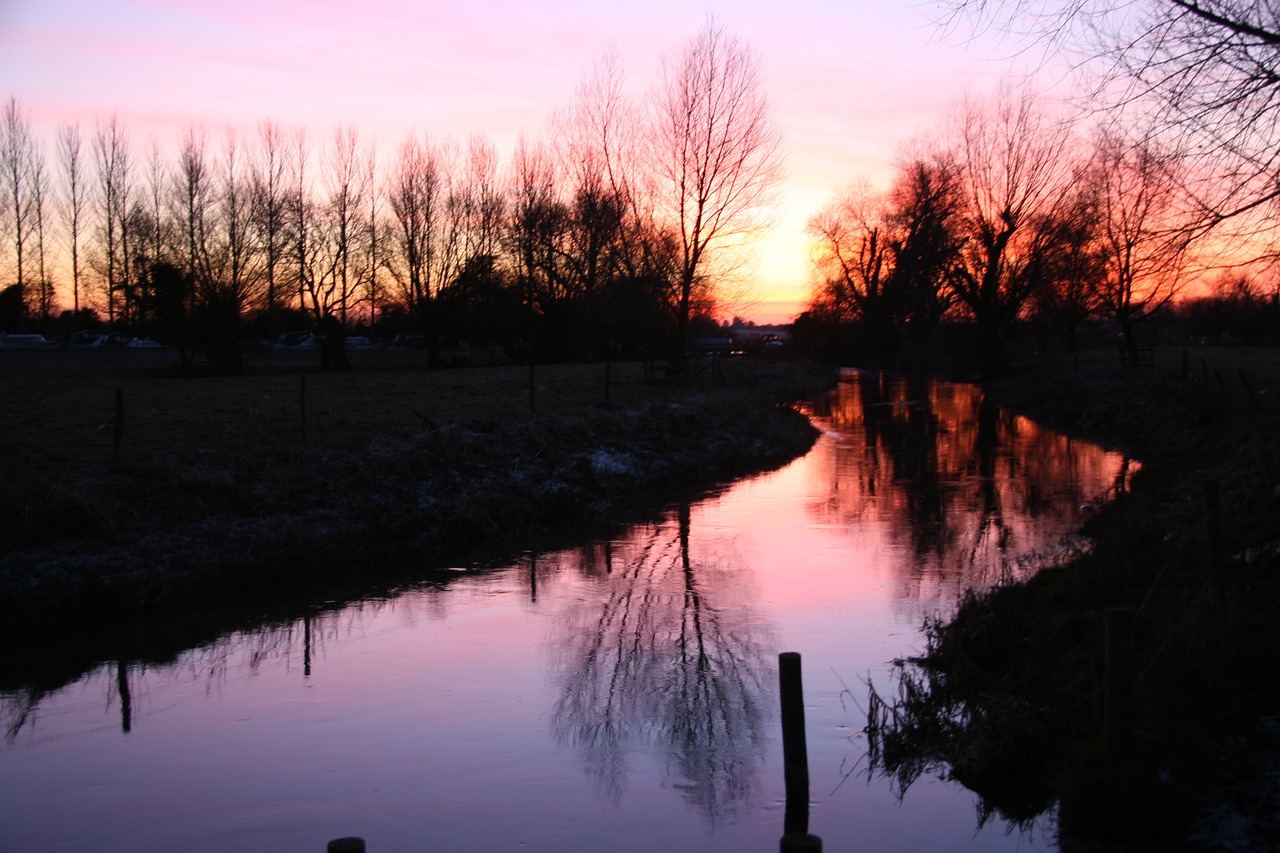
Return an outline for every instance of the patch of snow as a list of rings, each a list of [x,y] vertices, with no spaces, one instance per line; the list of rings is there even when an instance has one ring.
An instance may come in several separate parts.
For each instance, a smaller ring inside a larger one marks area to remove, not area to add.
[[[636,462],[635,457],[630,453],[612,451],[605,449],[599,449],[592,453],[589,460],[593,472],[598,476],[623,476],[635,474]]]

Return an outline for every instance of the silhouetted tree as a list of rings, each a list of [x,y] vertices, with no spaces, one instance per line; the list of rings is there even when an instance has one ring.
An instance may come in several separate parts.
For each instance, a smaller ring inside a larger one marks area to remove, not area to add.
[[[287,141],[279,125],[270,121],[259,124],[258,149],[251,167],[251,226],[258,247],[263,256],[262,266],[265,279],[265,306],[271,334],[277,333],[277,314],[283,302],[283,268],[287,250],[288,182],[288,158]]]
[[[758,53],[728,32],[717,20],[709,19],[701,32],[674,59],[664,64],[661,83],[655,97],[654,159],[661,223],[671,232],[678,247],[670,304],[675,319],[674,370],[682,371],[689,338],[689,322],[703,290],[710,291],[716,253],[740,246],[755,230],[781,176],[781,139],[760,81]]]
[[[1099,314],[1103,306],[1102,291],[1106,268],[1100,238],[1101,221],[1100,200],[1096,183],[1090,179],[1088,166],[1075,169],[1071,192],[1058,208],[1040,217],[1035,226],[1038,243],[1029,272],[1037,279],[1032,298],[1036,317],[1055,331],[1064,335],[1067,351],[1075,351],[1078,329],[1089,319]]]
[[[1187,228],[1179,189],[1182,184],[1179,161],[1150,142],[1130,143],[1114,135],[1101,136],[1091,159],[1098,188],[1100,254],[1104,267],[1099,296],[1103,308],[1119,324],[1126,352],[1132,364],[1137,362],[1136,324],[1167,305],[1184,286],[1194,230]]]
[[[23,328],[25,324],[26,308],[23,292],[23,288],[16,284],[0,289],[0,329],[8,330],[17,330]]]
[[[128,213],[133,192],[130,146],[126,132],[116,116],[112,115],[98,123],[95,130],[94,147],[99,192],[97,198],[100,208],[100,245],[102,249],[105,279],[104,283],[108,324],[115,323],[118,303],[126,292],[130,277],[130,254],[131,235],[129,230]]]
[[[810,234],[821,242],[817,261],[821,280],[819,297],[832,318],[838,322],[856,323],[860,348],[875,359],[893,358],[898,348],[897,325],[901,318],[902,304],[892,287],[893,265],[888,202],[881,194],[873,192],[867,184],[859,184],[844,193],[841,198],[811,220],[809,224]]]
[[[171,263],[161,261],[153,263],[148,271],[150,308],[157,337],[174,345],[178,350],[180,373],[191,374],[194,365],[193,348],[193,315],[195,308],[195,283],[192,276]]]
[[[1069,190],[1066,128],[1049,120],[1031,93],[1004,89],[993,105],[967,103],[958,133],[958,165],[964,200],[959,216],[960,234],[964,241],[950,276],[950,288],[971,315],[975,326],[980,365],[983,377],[995,376],[1005,368],[1002,347],[1039,281],[1029,273],[1037,244],[1033,226],[1059,204]]]
[[[63,213],[71,265],[73,314],[79,314],[82,289],[81,278],[81,235],[84,225],[87,186],[82,157],[82,143],[80,126],[76,124],[64,124],[59,128],[58,137],[59,159],[62,172],[64,195]]]
[[[31,134],[30,121],[15,98],[11,97],[5,106],[0,121],[0,187],[3,191],[4,218],[10,225],[13,257],[15,286],[24,299],[28,298],[28,252],[34,226],[34,198],[33,169],[36,146]]]
[[[892,287],[901,303],[901,320],[909,330],[929,331],[940,321],[950,306],[951,295],[947,286],[963,242],[958,228],[963,196],[957,164],[943,152],[909,159],[901,164],[889,194],[890,211],[889,220],[893,227],[891,245],[894,264]]]
[[[457,253],[456,231],[449,227],[448,211],[450,151],[410,133],[401,144],[398,157],[390,173],[386,196],[395,223],[386,266],[393,283],[393,292],[402,303],[427,341],[429,366],[438,366],[441,357],[439,308],[435,301],[452,271]]]
[[[1275,238],[1275,204],[1280,198],[1280,127],[1272,118],[1280,104],[1280,11],[1274,3],[1247,0],[989,0],[953,0],[948,4],[956,15],[969,16],[978,27],[997,26],[1068,52],[1070,57],[1096,74],[1081,96],[1091,108],[1125,112],[1127,124],[1146,136],[1163,139],[1193,156],[1185,175],[1197,204],[1197,229],[1239,219],[1236,252],[1270,252],[1255,240],[1258,228]]]

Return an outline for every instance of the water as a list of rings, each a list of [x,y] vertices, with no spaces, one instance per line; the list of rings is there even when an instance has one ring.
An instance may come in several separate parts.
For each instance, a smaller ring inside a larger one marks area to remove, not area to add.
[[[920,625],[928,614],[949,612],[962,589],[1029,572],[1071,549],[1084,512],[1126,481],[1126,459],[987,406],[973,387],[850,376],[832,401],[813,407],[824,435],[809,454],[778,471],[744,481],[609,541],[533,555],[502,569],[459,569],[455,578],[288,623],[233,633],[162,665],[109,662],[52,692],[16,691],[0,697],[7,737],[0,749],[0,850],[323,850],[328,839],[359,834],[373,851],[776,851],[784,820],[776,661],[780,650],[803,654],[811,787],[810,829],[832,850],[1053,850],[1050,828],[1008,834],[1001,824],[977,828],[974,795],[940,779],[921,780],[899,801],[885,781],[864,774],[864,679],[885,683],[889,661],[920,649]]]

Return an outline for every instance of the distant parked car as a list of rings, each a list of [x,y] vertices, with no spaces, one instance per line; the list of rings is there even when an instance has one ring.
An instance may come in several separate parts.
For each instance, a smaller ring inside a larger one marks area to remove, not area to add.
[[[161,344],[153,339],[143,338],[135,338],[127,343],[125,347],[132,348],[160,348]]]
[[[6,334],[0,336],[0,347],[9,348],[43,348],[50,344],[40,334]]]
[[[277,338],[274,347],[280,349],[317,349],[322,339],[311,331],[295,331],[282,334]]]
[[[133,337],[124,333],[110,332],[101,337],[98,345],[105,347],[126,347],[133,339]]]
[[[363,336],[349,336],[345,338],[345,346],[347,350],[369,350],[374,348],[374,343],[370,338]]]
[[[402,335],[397,335],[392,339],[391,346],[394,349],[427,349],[427,342],[425,337],[421,335]]]

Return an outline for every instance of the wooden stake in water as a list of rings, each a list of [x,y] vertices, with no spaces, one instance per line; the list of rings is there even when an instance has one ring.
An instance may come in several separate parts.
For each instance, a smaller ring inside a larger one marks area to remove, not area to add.
[[[364,839],[359,837],[345,837],[329,841],[327,847],[327,853],[365,853],[366,848]]]
[[[809,808],[809,778],[807,762],[807,747],[804,718],[804,704],[800,653],[784,652],[779,655],[779,677],[786,800],[784,818],[784,835],[780,842],[780,850],[786,853],[793,851],[821,851],[821,839],[808,834]]]

